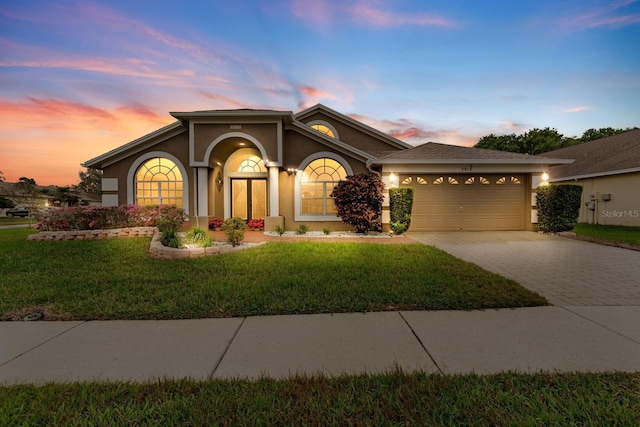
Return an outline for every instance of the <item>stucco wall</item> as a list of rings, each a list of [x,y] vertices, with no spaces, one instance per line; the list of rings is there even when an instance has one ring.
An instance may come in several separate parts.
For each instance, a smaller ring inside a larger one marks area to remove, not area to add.
[[[308,123],[317,120],[329,123],[336,129],[340,140],[346,142],[354,147],[364,151],[393,151],[394,147],[387,144],[379,140],[357,130],[337,120],[331,118],[321,113],[316,113],[304,120],[304,123]]]
[[[185,132],[152,146],[147,150],[139,150],[104,168],[103,173],[104,178],[118,178],[117,192],[119,205],[127,204],[127,178],[130,167],[140,156],[149,151],[156,152],[163,152],[171,154],[179,160],[187,171],[187,176],[182,179],[189,182],[189,188],[192,188],[191,182],[193,177],[189,167],[188,140],[188,134],[185,128]],[[191,212],[193,210],[191,194],[189,194],[189,208]]]
[[[579,223],[592,223],[610,225],[640,226],[640,173],[630,173],[612,176],[582,179],[575,181],[556,183],[577,184],[583,186],[582,200],[580,212]],[[595,204],[595,210],[590,210],[587,205],[592,200]],[[610,201],[603,200],[605,194],[610,194]]]

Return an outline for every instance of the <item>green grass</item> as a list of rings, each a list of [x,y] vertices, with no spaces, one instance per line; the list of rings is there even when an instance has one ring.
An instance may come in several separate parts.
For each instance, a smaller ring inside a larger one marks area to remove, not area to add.
[[[29,224],[29,219],[28,217],[24,218],[20,217],[12,217],[0,216],[0,226],[17,225],[25,224]],[[36,220],[32,218],[31,221],[32,224],[35,224]]]
[[[592,224],[577,224],[572,231],[576,233],[577,236],[590,239],[620,244],[627,244],[640,247],[640,227],[619,226]]]
[[[404,245],[365,243],[275,242],[238,252],[202,258],[168,261],[151,258],[148,254],[149,238],[82,241],[61,241],[41,242],[25,241],[30,229],[7,229],[0,232],[0,314],[18,316],[14,311],[34,307],[43,308],[48,319],[171,319],[283,314],[374,311],[398,309],[409,310],[472,309],[545,305],[545,299],[512,281],[453,257],[433,247],[417,244]]]
[[[331,379],[320,377],[285,380],[231,381],[214,380],[205,382],[169,381],[137,385],[125,383],[49,384],[40,387],[27,385],[0,387],[0,425],[23,426],[68,425],[249,425],[348,425],[553,426],[602,426],[607,425],[638,426],[640,402],[640,374],[605,373],[595,374],[566,374],[534,375],[509,373],[487,376],[470,375],[464,376],[392,373],[383,375],[344,376]]]

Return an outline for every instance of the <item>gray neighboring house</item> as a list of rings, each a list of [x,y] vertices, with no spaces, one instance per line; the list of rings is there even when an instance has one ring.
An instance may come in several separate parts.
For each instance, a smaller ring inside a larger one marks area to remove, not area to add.
[[[640,226],[640,128],[612,136],[545,153],[540,156],[564,159],[576,159],[572,164],[561,164],[550,167],[550,182],[558,184],[577,184],[583,187],[582,199],[579,222],[612,225]]]

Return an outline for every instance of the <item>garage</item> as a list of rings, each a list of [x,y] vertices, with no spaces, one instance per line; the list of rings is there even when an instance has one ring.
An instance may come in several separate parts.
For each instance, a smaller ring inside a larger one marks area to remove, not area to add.
[[[529,208],[526,203],[526,176],[518,174],[502,174],[498,175],[488,174],[478,175],[430,174],[400,174],[399,183],[401,187],[413,187],[415,190],[411,224],[411,231],[434,231],[469,230],[473,231],[490,230],[524,230],[526,226],[525,218]]]

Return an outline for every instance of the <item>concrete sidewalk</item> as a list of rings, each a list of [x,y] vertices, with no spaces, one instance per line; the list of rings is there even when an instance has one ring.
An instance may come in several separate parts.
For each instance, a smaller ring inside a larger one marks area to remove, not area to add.
[[[262,376],[284,378],[297,374],[321,374],[330,375],[385,372],[399,368],[407,372],[418,370],[436,373],[494,373],[511,370],[525,372],[612,371],[640,371],[640,307],[541,307],[476,311],[431,311],[248,317],[244,318],[161,321],[21,322],[0,322],[0,384],[88,381],[152,381],[161,378],[191,378],[198,380],[213,378],[257,378]]]

